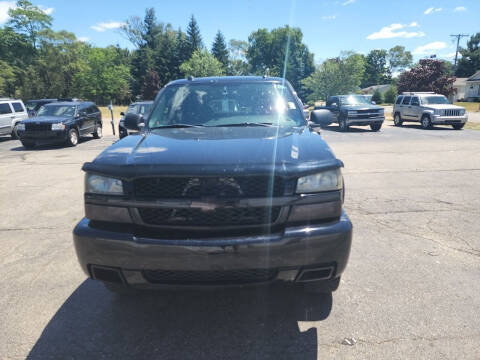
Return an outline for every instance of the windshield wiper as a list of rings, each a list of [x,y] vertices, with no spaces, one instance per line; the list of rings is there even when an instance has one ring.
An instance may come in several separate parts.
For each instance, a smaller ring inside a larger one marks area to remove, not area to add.
[[[204,125],[197,125],[180,123],[178,124],[165,125],[152,127],[148,128],[151,130],[154,129],[173,128],[195,128],[204,127]]]
[[[268,127],[273,126],[273,123],[267,122],[262,122],[258,123],[254,122],[245,122],[243,123],[237,123],[225,124],[215,125],[215,127],[240,127],[255,126],[259,126]]]

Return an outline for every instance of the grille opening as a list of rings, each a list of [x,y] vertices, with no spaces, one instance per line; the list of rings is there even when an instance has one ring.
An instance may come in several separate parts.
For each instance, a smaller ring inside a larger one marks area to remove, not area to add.
[[[280,177],[260,176],[227,176],[223,177],[158,177],[140,178],[133,181],[134,193],[137,198],[187,198],[194,199],[209,196],[219,198],[271,197],[272,196],[280,196],[293,193],[295,186],[295,180],[287,180]]]
[[[239,270],[198,271],[160,270],[143,270],[143,276],[148,282],[158,284],[181,284],[185,285],[218,284],[241,284],[263,282],[271,281],[278,275],[278,269],[241,269]]]
[[[195,208],[182,209],[168,208],[139,208],[138,210],[142,219],[146,224],[155,225],[176,225],[199,226],[225,226],[248,225],[256,225],[272,223],[276,221],[280,213],[281,207],[259,207],[245,208],[241,207],[235,208],[226,207],[207,211]]]
[[[119,269],[109,268],[105,267],[101,267],[94,265],[91,266],[91,271],[93,279],[103,281],[114,283],[118,283],[122,284],[124,283],[123,278]]]
[[[332,267],[327,267],[325,268],[321,268],[303,269],[298,277],[296,281],[299,282],[305,282],[321,280],[325,280],[331,278],[333,274],[334,268]]]

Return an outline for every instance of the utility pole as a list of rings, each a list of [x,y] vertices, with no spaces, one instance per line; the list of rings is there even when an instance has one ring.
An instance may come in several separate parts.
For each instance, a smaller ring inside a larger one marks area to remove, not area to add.
[[[457,39],[456,54],[455,53],[454,68],[456,69],[458,55],[459,47],[459,43],[462,37],[467,37],[470,35],[462,34],[455,34],[450,36]]]

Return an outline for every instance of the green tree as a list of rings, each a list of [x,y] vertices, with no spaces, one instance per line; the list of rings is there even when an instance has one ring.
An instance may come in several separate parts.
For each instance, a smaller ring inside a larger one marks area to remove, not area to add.
[[[146,73],[143,89],[143,99],[146,100],[154,100],[157,94],[161,88],[161,83],[159,75],[155,70],[151,69]]]
[[[239,76],[246,75],[250,73],[249,65],[246,60],[246,55],[248,48],[248,42],[240,40],[231,39],[229,43],[229,65],[227,71],[227,75]]]
[[[7,24],[19,32],[27,35],[33,47],[35,49],[37,45],[38,33],[41,31],[50,27],[53,19],[50,15],[48,15],[38,7],[34,5],[28,0],[18,0],[16,3],[16,8],[9,9],[8,12],[10,19]]]
[[[397,46],[391,48],[388,52],[387,57],[389,67],[391,73],[402,71],[411,66],[413,59],[411,52],[405,50],[405,47],[397,45]]]
[[[229,64],[229,57],[228,59],[229,52],[228,52],[224,37],[220,30],[219,30],[216,35],[212,46],[212,50],[211,51],[213,55],[224,67],[224,69],[227,69]]]
[[[369,87],[369,86],[390,83],[391,79],[391,75],[390,70],[387,66],[387,50],[380,50],[376,49],[369,52],[366,57],[365,66],[365,70],[364,77],[361,84],[362,88]]]
[[[376,102],[374,103],[379,104],[383,103],[383,97],[381,93],[378,89],[376,89],[372,96],[371,101]]]
[[[480,32],[471,36],[470,40],[467,43],[467,47],[459,49],[462,56],[458,61],[456,70],[455,75],[459,77],[469,77],[475,73],[475,72],[480,70]]]
[[[328,96],[352,93],[358,90],[365,70],[365,60],[362,55],[350,52],[343,52],[339,57],[327,60],[317,67],[314,73],[313,73],[302,81],[303,86],[308,92],[307,100],[311,102],[319,100],[326,100]]]
[[[397,96],[397,89],[394,85],[390,86],[384,94],[384,102],[388,104],[392,104],[394,103]]]
[[[9,63],[3,60],[0,60],[0,97],[9,96],[15,96],[15,85],[16,75],[13,67],[9,65]]]
[[[187,28],[187,39],[189,46],[189,55],[191,56],[195,51],[203,49],[203,46],[202,39],[199,27],[197,22],[194,16],[192,15],[190,19],[190,21]]]
[[[222,64],[211,54],[206,50],[198,50],[193,53],[191,58],[180,66],[180,70],[187,76],[191,75],[196,77],[217,76],[224,75],[224,70]]]
[[[313,55],[302,41],[303,37],[302,31],[298,28],[293,28],[286,26],[269,31],[266,29],[260,29],[252,33],[248,38],[249,44],[247,51],[246,57],[253,73],[260,75],[264,74],[268,70],[268,75],[275,76],[285,77],[292,85],[302,98],[306,95],[301,85],[301,80],[310,75],[315,69],[313,59]]]

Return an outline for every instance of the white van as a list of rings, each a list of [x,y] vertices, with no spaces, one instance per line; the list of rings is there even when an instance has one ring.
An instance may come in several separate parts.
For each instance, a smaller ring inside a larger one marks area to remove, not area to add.
[[[13,139],[18,139],[16,128],[19,123],[23,120],[28,118],[28,114],[22,100],[9,99],[5,98],[0,98],[0,136],[11,135]]]

